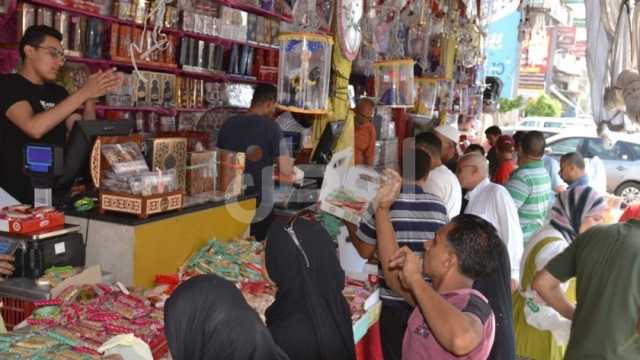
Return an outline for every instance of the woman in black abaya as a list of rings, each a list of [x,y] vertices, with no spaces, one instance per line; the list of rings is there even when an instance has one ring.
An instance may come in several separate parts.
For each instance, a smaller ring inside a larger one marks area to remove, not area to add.
[[[278,288],[275,301],[266,312],[267,325],[275,341],[287,354],[291,360],[355,360],[354,340],[348,304],[342,294],[345,280],[345,275],[339,264],[335,246],[327,232],[321,224],[310,219],[297,215],[287,223],[274,223],[267,237],[266,250],[266,265],[269,276]]]
[[[200,275],[181,284],[167,301],[165,307],[165,332],[171,355],[173,360],[289,360],[285,353],[275,344],[271,335],[256,313],[247,303],[237,287],[232,283],[216,275]]]

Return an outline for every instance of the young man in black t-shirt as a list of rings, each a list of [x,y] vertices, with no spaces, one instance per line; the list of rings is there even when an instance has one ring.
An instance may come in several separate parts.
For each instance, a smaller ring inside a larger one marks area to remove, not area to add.
[[[27,29],[20,42],[19,47],[22,63],[18,73],[0,75],[0,186],[19,201],[28,204],[33,202],[33,189],[30,179],[23,173],[23,147],[29,143],[42,143],[63,146],[65,142],[66,130],[65,123],[70,128],[73,124],[70,118],[77,109],[84,104],[84,119],[95,119],[95,98],[102,96],[110,89],[118,86],[118,78],[112,70],[91,75],[84,87],[70,96],[63,87],[53,84],[59,70],[65,64],[64,51],[61,43],[62,35],[52,27],[37,25]]]
[[[233,117],[227,120],[220,129],[217,141],[217,147],[221,149],[246,153],[245,174],[250,175],[246,178],[247,193],[257,193],[257,210],[251,225],[251,234],[259,241],[264,240],[272,221],[273,215],[273,181],[271,177],[273,173],[273,166],[277,164],[279,174],[281,178],[291,177],[293,173],[292,163],[283,141],[282,130],[274,118],[276,106],[277,90],[273,85],[258,85],[254,92],[250,109],[247,114]]]

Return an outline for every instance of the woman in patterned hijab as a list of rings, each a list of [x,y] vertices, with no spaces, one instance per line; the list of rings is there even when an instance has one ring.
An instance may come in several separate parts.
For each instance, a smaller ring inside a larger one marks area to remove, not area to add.
[[[588,185],[573,188],[558,195],[550,214],[550,221],[534,234],[525,250],[521,265],[520,287],[513,297],[513,310],[516,338],[516,355],[521,358],[559,360],[563,359],[565,346],[570,332],[571,323],[545,304],[531,287],[535,274],[544,268],[548,262],[576,240],[579,234],[604,221],[607,203],[605,198]],[[569,299],[575,300],[575,292],[568,282],[563,285]]]

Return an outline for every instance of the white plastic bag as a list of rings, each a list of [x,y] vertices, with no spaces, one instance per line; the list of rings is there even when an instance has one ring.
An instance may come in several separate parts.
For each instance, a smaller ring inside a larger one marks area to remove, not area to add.
[[[562,346],[566,346],[569,340],[571,329],[571,321],[565,318],[552,308],[546,305],[542,305],[535,300],[533,296],[525,296],[525,303],[524,312],[527,323],[531,326],[542,331],[550,331],[558,344]]]
[[[596,156],[586,162],[586,169],[587,175],[589,179],[589,185],[593,188],[598,192],[602,194],[607,194],[607,179],[606,170],[605,166],[603,162],[599,157]]]

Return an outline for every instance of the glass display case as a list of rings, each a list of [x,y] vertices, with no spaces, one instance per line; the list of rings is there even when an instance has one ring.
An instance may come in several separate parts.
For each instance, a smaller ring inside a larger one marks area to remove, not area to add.
[[[278,74],[278,104],[281,109],[293,112],[312,114],[324,114],[328,112],[329,101],[329,88],[331,65],[331,55],[333,40],[329,36],[307,33],[287,33],[279,36],[279,40],[281,52]]]
[[[414,60],[408,59],[401,59],[399,60],[391,60],[381,61],[374,63],[375,89],[375,93],[379,105],[394,107],[414,107],[415,103],[414,80]]]

